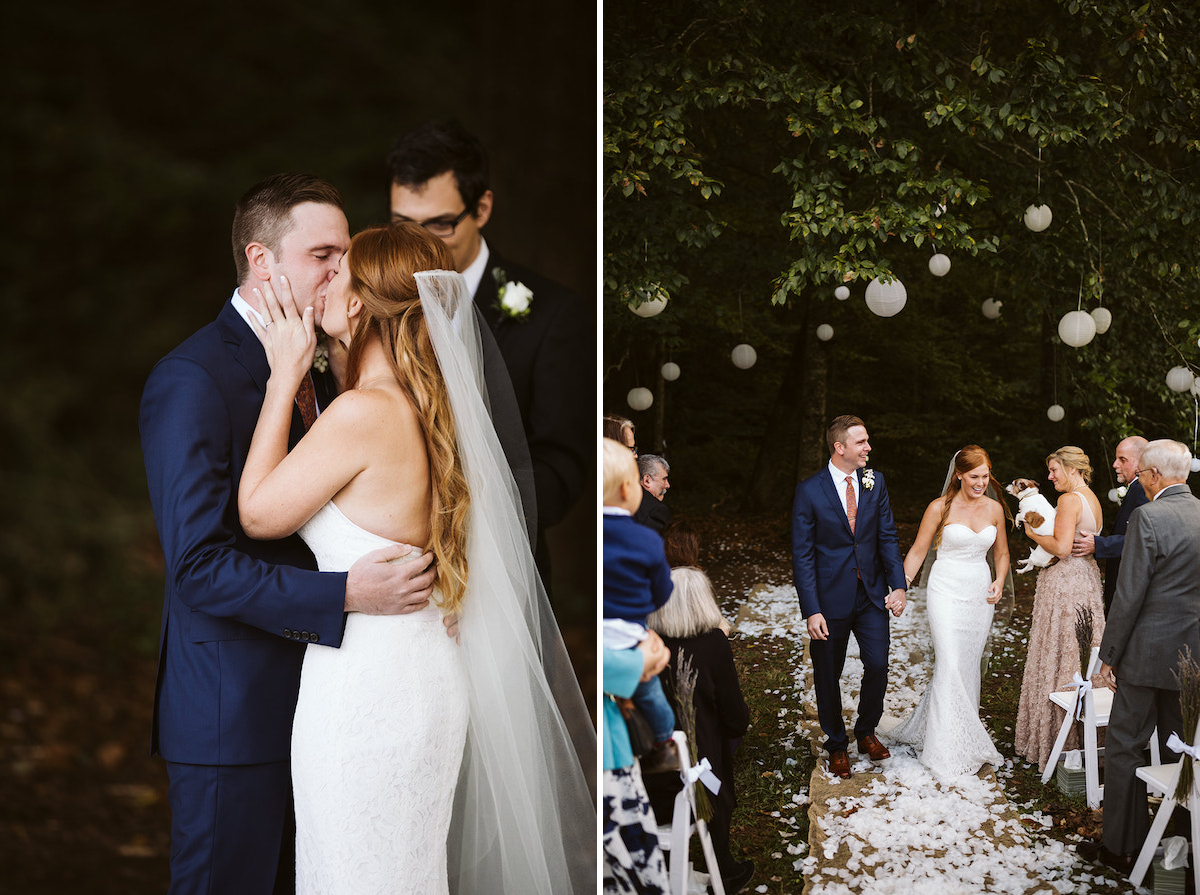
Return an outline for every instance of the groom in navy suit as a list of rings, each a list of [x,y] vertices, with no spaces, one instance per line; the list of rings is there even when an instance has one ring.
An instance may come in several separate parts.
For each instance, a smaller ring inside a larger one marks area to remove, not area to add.
[[[808,631],[819,720],[826,737],[830,774],[849,778],[848,739],[843,719],[840,684],[850,633],[855,634],[864,668],[855,731],[858,749],[877,762],[891,755],[874,733],[883,711],[890,640],[888,610],[898,617],[906,606],[906,583],[894,521],[882,475],[873,470],[862,471],[867,464],[870,448],[866,426],[857,416],[844,415],[833,419],[826,433],[831,456],[830,465],[797,485],[793,510],[792,531],[794,580]]]
[[[340,196],[328,182],[306,175],[277,175],[251,188],[239,201],[232,230],[239,285],[213,321],[155,365],[142,396],[140,427],[149,491],[165,561],[166,582],[153,715],[152,749],[167,761],[171,816],[170,893],[239,893],[267,895],[294,891],[294,825],[290,773],[290,738],[306,643],[340,646],[346,610],[386,615],[415,611],[428,604],[435,576],[431,554],[406,563],[389,563],[409,550],[399,546],[368,553],[346,573],[322,573],[299,536],[270,541],[251,540],[239,525],[236,493],[270,373],[264,350],[247,321],[263,309],[255,285],[287,276],[299,308],[313,307],[319,324],[326,290],[351,242]],[[293,416],[290,446],[304,434],[306,412],[317,413],[302,387]]]

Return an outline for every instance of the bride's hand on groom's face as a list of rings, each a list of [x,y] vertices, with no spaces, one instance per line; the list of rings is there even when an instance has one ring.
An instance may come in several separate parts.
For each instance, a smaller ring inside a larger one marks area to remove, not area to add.
[[[311,306],[302,312],[298,310],[287,278],[281,275],[279,279],[279,293],[278,298],[270,281],[263,281],[260,288],[254,290],[262,299],[264,323],[260,324],[250,315],[252,326],[263,345],[273,376],[278,375],[289,384],[298,384],[311,367],[316,347],[314,316]]]

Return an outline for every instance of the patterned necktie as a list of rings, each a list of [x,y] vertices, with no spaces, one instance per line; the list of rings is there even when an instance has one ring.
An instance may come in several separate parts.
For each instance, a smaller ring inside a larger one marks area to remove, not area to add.
[[[856,518],[857,514],[857,505],[851,476],[846,476],[846,508],[849,525],[852,533],[855,531]]]
[[[297,393],[295,400],[300,410],[306,431],[310,428],[318,416],[313,379],[310,372],[305,374]]]

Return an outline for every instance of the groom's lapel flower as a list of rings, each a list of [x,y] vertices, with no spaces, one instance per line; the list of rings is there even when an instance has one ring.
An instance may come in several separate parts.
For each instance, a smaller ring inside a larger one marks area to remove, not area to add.
[[[504,270],[497,266],[491,271],[498,287],[498,298],[496,306],[503,316],[516,320],[524,320],[530,314],[533,295],[532,290],[519,281],[508,281]]]
[[[874,469],[865,469],[862,475],[862,486],[869,491],[873,489],[874,485]]]
[[[312,368],[322,374],[328,370],[329,362],[329,354],[328,337],[322,332],[317,332],[317,346],[312,363]]]
[[[1123,500],[1127,494],[1128,490],[1127,486],[1122,485],[1116,489],[1117,496],[1119,502]]]

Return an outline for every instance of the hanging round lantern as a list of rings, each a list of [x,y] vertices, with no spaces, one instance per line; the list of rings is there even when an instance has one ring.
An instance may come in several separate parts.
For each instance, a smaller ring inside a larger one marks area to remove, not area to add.
[[[627,403],[634,411],[643,411],[649,408],[653,402],[653,394],[649,389],[642,387],[635,387],[628,392],[627,397]]]
[[[834,331],[832,326],[828,324],[823,324],[818,326],[816,332],[817,338],[822,341],[828,341],[833,337]]]
[[[756,352],[754,348],[748,344],[743,343],[736,346],[731,353],[731,359],[734,365],[740,369],[749,369],[755,365],[757,358]]]
[[[837,300],[844,301],[850,297],[850,291],[848,287],[842,284],[835,289],[834,294]]]
[[[1059,422],[1064,418],[1065,412],[1064,408],[1057,403],[1050,406],[1047,410],[1047,417],[1053,422]]]
[[[1190,391],[1195,381],[1194,374],[1186,366],[1176,366],[1169,371],[1166,377],[1166,385],[1173,391],[1180,393]]]
[[[1041,232],[1047,229],[1050,225],[1052,221],[1052,213],[1050,208],[1046,205],[1029,205],[1025,211],[1024,216],[1024,222],[1026,227],[1033,232]]]
[[[1117,488],[1111,488],[1108,493],[1108,498],[1111,502],[1115,504],[1120,502],[1120,496]]]
[[[998,319],[1001,313],[1002,302],[989,297],[989,299],[984,300],[981,306],[982,313],[985,318],[992,320]]]
[[[1106,307],[1098,307],[1091,310],[1090,314],[1094,321],[1097,334],[1103,334],[1110,328],[1112,320],[1112,314]]]
[[[907,298],[907,292],[900,280],[894,279],[885,282],[875,277],[866,285],[865,300],[868,307],[875,314],[882,317],[890,317],[900,312],[906,304]]]
[[[1200,472],[1200,458],[1196,458],[1194,457],[1191,462],[1191,470],[1193,473]]]
[[[663,379],[667,381],[674,381],[678,379],[681,371],[679,365],[673,362],[667,362],[662,365],[660,372]]]
[[[642,300],[636,305],[629,305],[631,311],[641,317],[648,318],[656,316],[664,310],[669,299],[668,293],[660,287],[653,286],[648,289],[642,290],[637,290],[637,296]]]
[[[951,267],[951,261],[944,253],[936,253],[929,259],[928,266],[930,271],[934,276],[943,277],[948,273]]]
[[[1096,333],[1096,324],[1090,314],[1080,309],[1066,313],[1060,321],[1058,327],[1058,333],[1062,341],[1069,346],[1078,348],[1088,344],[1094,337]]]

